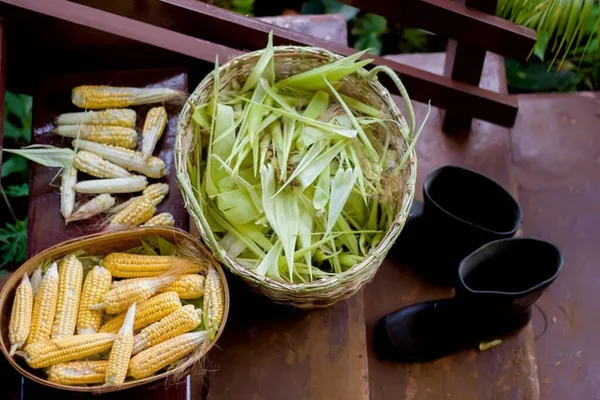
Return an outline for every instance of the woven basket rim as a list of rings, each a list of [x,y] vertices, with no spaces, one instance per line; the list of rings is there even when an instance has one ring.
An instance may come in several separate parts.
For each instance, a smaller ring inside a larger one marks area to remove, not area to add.
[[[304,303],[306,295],[314,294],[346,284],[360,282],[361,285],[371,279],[389,249],[399,234],[406,221],[414,195],[416,179],[416,150],[412,148],[403,171],[409,171],[402,199],[402,206],[378,246],[370,251],[363,261],[340,273],[305,283],[288,283],[261,276],[240,264],[234,259],[228,256],[213,238],[214,243],[211,243],[211,231],[203,227],[190,202],[197,201],[186,194],[179,180],[184,179],[187,184],[191,184],[187,170],[186,155],[191,148],[186,149],[185,137],[191,128],[191,119],[193,107],[197,105],[201,93],[212,87],[213,72],[210,72],[193,91],[181,112],[177,128],[176,155],[175,162],[178,180],[186,206],[200,233],[202,239],[230,271],[255,285],[257,289],[277,301],[278,294],[285,293],[285,297],[296,297],[300,304]],[[274,57],[310,56],[324,60],[336,60],[344,58],[323,48],[296,46],[274,46]],[[383,87],[377,80],[365,81],[388,107],[392,118],[396,121],[405,120],[388,90]],[[264,50],[257,50],[233,58],[219,68],[220,75],[237,64],[258,59]],[[359,275],[370,268],[374,269],[365,278]],[[342,294],[336,301],[349,296],[358,290],[357,288],[347,295]],[[288,300],[280,299],[286,303],[294,303],[293,299]]]

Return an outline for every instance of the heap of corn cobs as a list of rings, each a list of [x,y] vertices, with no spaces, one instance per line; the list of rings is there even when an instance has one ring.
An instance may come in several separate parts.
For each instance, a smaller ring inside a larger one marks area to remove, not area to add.
[[[29,279],[26,273],[16,291],[9,327],[11,354],[21,355],[32,369],[47,368],[48,381],[65,385],[122,384],[128,376],[134,379],[142,379],[178,362],[212,340],[222,321],[224,312],[224,290],[217,271],[210,263],[178,256],[145,255],[126,253],[110,253],[84,274],[83,264],[74,253],[48,265],[42,277],[42,267],[38,268]]]

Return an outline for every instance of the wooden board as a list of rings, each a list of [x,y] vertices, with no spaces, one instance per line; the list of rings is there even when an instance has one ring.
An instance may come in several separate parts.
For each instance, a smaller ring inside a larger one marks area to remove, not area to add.
[[[512,133],[512,151],[519,194],[524,213],[523,231],[527,235],[551,241],[561,248],[565,258],[562,274],[538,302],[539,308],[534,309],[533,317],[536,339],[537,357],[542,399],[549,400],[578,399],[597,399],[600,392],[600,356],[598,341],[600,326],[598,315],[598,295],[600,288],[598,261],[600,257],[600,139],[598,127],[600,120],[600,92],[592,93],[580,92],[576,94],[550,94],[518,95],[521,112]]]

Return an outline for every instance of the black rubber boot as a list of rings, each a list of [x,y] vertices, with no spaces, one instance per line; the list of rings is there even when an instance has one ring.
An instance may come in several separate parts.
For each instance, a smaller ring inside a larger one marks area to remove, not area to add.
[[[460,263],[455,298],[417,303],[384,316],[378,323],[375,334],[375,347],[380,358],[409,362],[435,360],[467,347],[516,333],[528,323],[531,317],[531,306],[557,277],[563,265],[563,258],[559,250],[548,242],[532,239],[504,239],[487,244],[472,253]]]
[[[423,187],[423,203],[413,202],[408,220],[399,238],[388,256],[397,261],[411,265],[419,275],[440,283],[451,284],[455,282],[458,265],[462,259],[486,243],[496,240],[513,237],[522,221],[522,214],[518,203],[502,186],[481,174],[456,166],[445,166],[434,171],[426,177]]]

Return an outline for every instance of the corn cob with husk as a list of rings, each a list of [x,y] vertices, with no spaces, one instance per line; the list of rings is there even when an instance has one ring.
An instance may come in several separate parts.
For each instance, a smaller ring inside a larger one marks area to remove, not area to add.
[[[93,194],[110,193],[114,194],[121,193],[129,193],[142,191],[147,186],[148,182],[146,176],[136,175],[130,177],[122,178],[96,179],[78,182],[74,187],[77,192],[82,193]]]
[[[77,316],[83,280],[83,266],[76,256],[71,254],[64,257],[58,264],[59,284],[56,312],[53,325],[51,338],[56,339],[74,335],[77,321]]]
[[[72,213],[74,209],[75,203],[75,187],[77,183],[77,170],[72,167],[65,167],[62,172],[61,189],[61,213],[65,219],[69,217]]]
[[[204,325],[207,330],[211,330],[211,338],[213,337],[220,326],[224,315],[224,292],[217,270],[211,265],[209,265],[208,272],[205,279],[203,303]]]
[[[165,275],[139,282],[135,282],[122,285],[105,293],[102,298],[102,302],[94,305],[90,306],[90,310],[103,310],[108,314],[116,314],[127,309],[133,304],[147,299],[157,293],[159,289],[170,284],[176,279],[176,274]]]
[[[136,111],[129,109],[109,109],[101,111],[93,111],[69,113],[65,113],[58,116],[55,121],[55,125],[78,125],[82,124],[87,125],[97,125],[129,127],[134,128],[136,120]]]
[[[205,276],[198,274],[184,274],[177,277],[175,281],[171,284],[159,289],[159,293],[168,292],[174,292],[178,294],[180,299],[187,300],[199,298],[204,294],[204,286]],[[117,281],[113,281],[110,288],[113,289],[124,284],[131,283],[131,282],[144,280],[150,278],[134,278],[130,279],[125,279]]]
[[[201,318],[202,310],[196,308],[192,305],[186,305],[159,321],[152,324],[144,329],[134,337],[132,354],[136,354],[144,350],[157,344],[181,334],[186,333],[198,327],[202,322]]]
[[[161,213],[156,215],[149,220],[140,226],[146,227],[161,226],[171,227],[175,225],[175,221],[173,215],[165,212],[166,213]]]
[[[181,301],[177,294],[173,292],[165,292],[138,303],[137,309],[133,326],[133,332],[137,331],[167,316],[181,307]],[[106,322],[105,324],[100,327],[100,332],[117,333],[125,320],[126,312],[122,312]]]
[[[156,107],[149,110],[147,114],[142,133],[143,137],[141,150],[144,156],[148,157],[152,155],[158,141],[162,135],[166,126],[167,120],[167,113],[164,107]]]
[[[142,196],[133,202],[124,209],[113,216],[110,221],[107,230],[112,230],[121,229],[138,226],[152,218],[152,217],[156,211],[156,207],[148,196]]]
[[[116,336],[114,333],[94,333],[96,334],[68,336],[55,339],[39,341],[26,346],[22,354],[25,360],[31,368],[43,368],[62,363],[83,358],[89,356],[100,353],[111,348]]]
[[[59,291],[59,277],[57,263],[52,263],[42,280],[37,294],[35,295],[30,332],[26,344],[30,344],[39,341],[48,340],[51,336],[53,323],[56,312],[58,291]]]
[[[206,266],[203,262],[186,258],[174,256],[163,256],[145,255],[115,252],[107,255],[102,261],[102,265],[110,271],[113,277],[118,278],[132,278],[155,277],[168,272],[177,268],[183,274],[192,274],[206,271]]]
[[[170,339],[149,348],[139,353],[132,358],[129,365],[129,375],[135,379],[142,379],[179,360],[185,356],[191,353],[208,339],[208,333],[204,331],[183,334]]]
[[[113,197],[108,194],[100,194],[84,204],[72,213],[70,217],[66,219],[66,223],[88,219],[100,214],[108,211],[112,207],[113,207],[116,201],[114,197]]]
[[[127,375],[129,363],[132,353],[134,342],[133,327],[136,309],[135,302],[128,310],[123,324],[119,331],[111,349],[106,370],[105,381],[106,385],[118,385],[124,382]]]
[[[179,91],[167,88],[141,88],[101,86],[85,85],[76,87],[72,91],[72,103],[78,107],[88,109],[119,108],[135,105],[168,102],[178,102],[185,98],[184,94]]]
[[[160,178],[166,174],[166,164],[160,158],[152,156],[146,159],[142,153],[120,147],[102,144],[80,139],[73,140],[73,146],[81,150],[85,150],[95,154],[128,170],[138,172],[151,178]]]
[[[32,316],[33,306],[33,290],[27,274],[25,274],[19,286],[17,287],[11,311],[8,334],[11,346],[10,351],[10,356],[14,355],[15,351],[21,347],[26,341],[29,334]]]
[[[133,176],[132,174],[124,168],[108,161],[92,153],[85,151],[79,151],[73,160],[75,168],[80,171],[99,178],[120,178]]]
[[[102,301],[102,297],[111,289],[111,283],[112,277],[109,271],[105,268],[101,266],[95,266],[88,272],[83,285],[77,321],[77,334],[84,334],[97,333],[102,323],[103,310],[90,310],[90,305],[96,304]]]
[[[138,135],[135,129],[120,126],[90,125],[59,125],[54,129],[54,133],[69,138],[78,138],[98,143],[117,146],[129,149],[134,149],[137,145],[137,139]]]
[[[162,183],[155,183],[147,186],[142,192],[142,196],[148,196],[151,198],[153,204],[156,206],[162,202],[169,191],[169,187],[168,184]],[[141,196],[136,196],[116,206],[111,209],[111,213],[116,214],[124,209],[132,203],[140,198]]]
[[[54,383],[66,385],[84,385],[102,383],[105,381],[106,372],[108,361],[106,360],[100,360],[96,361],[75,361],[57,364],[50,367],[48,373],[48,380]]]
[[[40,286],[42,281],[42,269],[43,268],[39,267],[34,271],[30,280],[34,297],[37,295]]]

